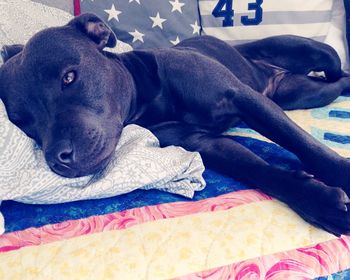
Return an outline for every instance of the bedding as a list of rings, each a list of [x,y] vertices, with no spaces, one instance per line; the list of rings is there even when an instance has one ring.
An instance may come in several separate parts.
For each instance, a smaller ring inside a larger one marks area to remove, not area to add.
[[[22,277],[41,279],[50,279],[51,275],[59,275],[60,279],[80,279],[89,276],[99,279],[206,279],[311,279],[321,277],[332,279],[349,275],[350,263],[350,236],[343,236],[338,238],[308,224],[283,204],[260,192],[208,170],[204,174],[208,186],[203,191],[196,193],[192,200],[154,190],[148,191],[138,190],[128,194],[107,199],[75,202],[61,205],[26,205],[8,201],[4,201],[1,207],[6,219],[6,233],[0,237],[0,279],[14,279]],[[350,95],[343,95],[327,107],[308,110],[291,111],[287,114],[307,131],[342,155],[350,157],[350,126]],[[241,124],[226,133],[270,162],[288,168],[299,168],[299,162],[293,155]]]
[[[196,153],[190,153],[178,147],[171,146],[160,149],[158,140],[150,131],[135,125],[130,125],[124,128],[113,159],[104,171],[96,175],[70,179],[61,177],[51,171],[46,164],[42,151],[27,137],[18,129],[8,121],[4,108],[0,101],[0,121],[2,125],[0,139],[0,200],[12,200],[35,204],[42,203],[48,204],[68,202],[78,200],[104,198],[127,193],[139,188],[148,189],[158,189],[190,197],[197,191],[201,190],[206,186],[202,176],[204,168],[200,155]],[[3,226],[0,225],[0,235],[3,231]],[[0,213],[0,224],[4,223]]]
[[[7,200],[2,202],[0,209],[6,220],[6,233],[0,236],[0,279],[170,279],[350,279],[350,236],[337,238],[306,223],[285,205],[258,191],[207,169],[203,175],[208,187],[195,193],[193,199],[157,190],[140,190],[114,197],[47,205],[33,205]],[[350,157],[350,94],[341,96],[332,104],[324,108],[288,112],[289,116],[316,138],[344,156]],[[226,132],[229,136],[261,156],[270,163],[291,169],[299,168],[300,164],[295,156],[250,129],[243,124]],[[29,1],[3,0],[0,4],[0,31],[7,30],[5,38],[0,34],[0,44],[20,42],[23,37],[20,30],[13,33],[6,20],[16,22],[21,16],[12,18],[10,10],[21,6],[16,15],[23,13],[25,19],[30,21],[31,7]],[[33,21],[24,26],[27,37],[31,31]],[[135,0],[130,4],[138,4]]]

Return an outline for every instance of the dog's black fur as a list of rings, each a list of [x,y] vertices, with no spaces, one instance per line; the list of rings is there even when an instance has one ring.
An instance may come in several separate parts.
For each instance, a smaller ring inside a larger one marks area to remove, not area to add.
[[[150,129],[159,139],[162,146],[179,145],[188,150],[200,152],[206,166],[256,187],[286,203],[307,221],[337,235],[350,233],[350,213],[347,209],[350,192],[350,161],[340,156],[314,139],[289,119],[281,109],[296,109],[317,107],[327,105],[343,92],[350,89],[350,78],[341,71],[340,59],[334,50],[327,45],[309,39],[293,36],[283,36],[273,37],[233,47],[213,37],[204,36],[185,40],[173,48],[134,51],[118,55],[104,51],[103,47],[113,47],[116,43],[115,36],[101,20],[92,14],[86,14],[74,19],[65,26],[47,29],[35,35],[26,45],[5,46],[2,52],[5,62],[0,69],[0,96],[4,103],[11,121],[42,146],[48,164],[53,171],[65,177],[74,177],[93,173],[105,167],[112,155],[123,127],[128,124],[135,123]],[[221,133],[233,125],[241,119],[254,129],[297,155],[308,171],[289,171],[271,166],[244,147]],[[312,78],[308,76],[310,71],[324,71],[326,78]]]

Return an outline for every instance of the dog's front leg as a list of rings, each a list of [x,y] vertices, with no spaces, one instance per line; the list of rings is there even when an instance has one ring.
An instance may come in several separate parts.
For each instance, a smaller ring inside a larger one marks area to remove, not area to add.
[[[309,177],[304,172],[289,171],[273,167],[246,148],[228,137],[220,135],[213,135],[185,123],[172,122],[159,125],[150,129],[158,138],[162,146],[175,145],[179,145],[190,151],[198,151],[202,156],[205,166],[217,171],[225,174],[260,189],[286,203],[308,222],[327,231],[337,235],[350,233],[350,211],[347,212],[347,204],[350,200],[342,189],[328,186],[321,182]]]
[[[341,187],[350,195],[350,161],[340,156],[335,152],[321,143],[297,125],[284,113],[282,109],[269,99],[247,87],[246,86],[244,91],[240,91],[234,92],[234,103],[242,119],[251,127],[283,147],[296,154],[309,171],[325,183],[332,186]]]

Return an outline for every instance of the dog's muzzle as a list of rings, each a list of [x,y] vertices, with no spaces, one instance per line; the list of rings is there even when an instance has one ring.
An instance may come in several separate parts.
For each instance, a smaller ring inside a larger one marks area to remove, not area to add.
[[[62,140],[62,141],[55,143],[55,145],[45,152],[45,157],[46,155],[46,160],[50,168],[56,173],[62,176],[72,178],[78,176],[78,172],[73,169],[75,162],[75,151],[73,146],[70,141],[66,140]]]

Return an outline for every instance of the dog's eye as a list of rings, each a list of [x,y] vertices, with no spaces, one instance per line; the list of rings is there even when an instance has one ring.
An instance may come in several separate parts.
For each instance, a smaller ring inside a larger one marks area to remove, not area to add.
[[[64,86],[67,86],[73,82],[74,82],[74,81],[76,77],[76,73],[73,71],[69,71],[71,72],[67,72],[63,77],[62,82]]]

